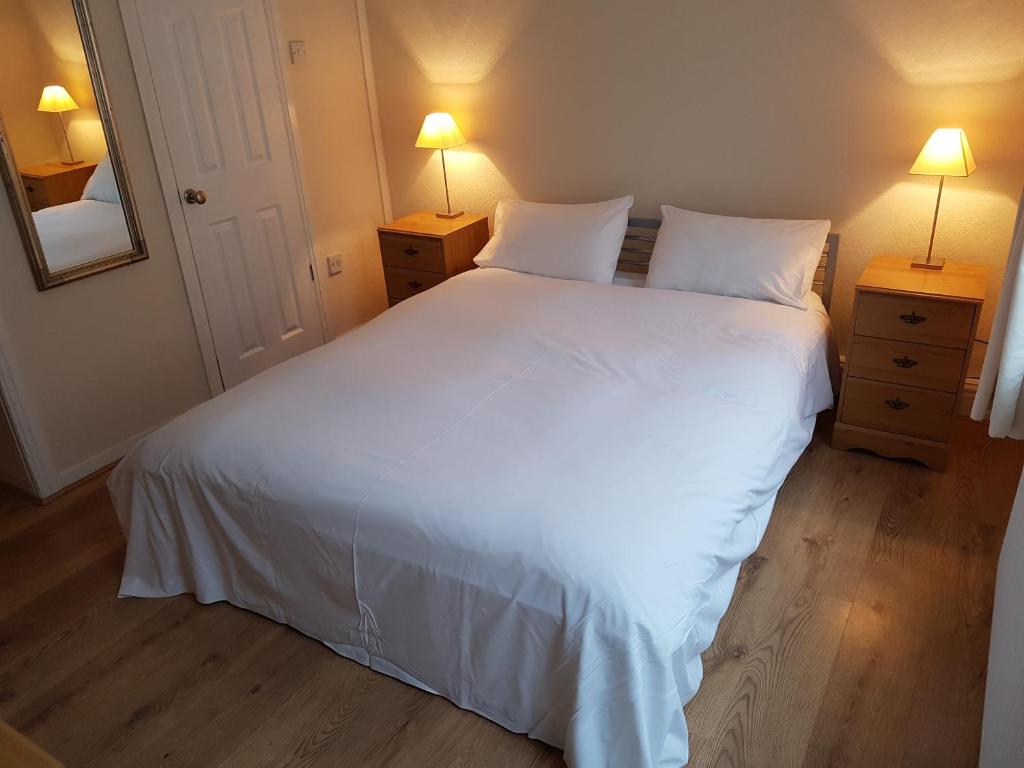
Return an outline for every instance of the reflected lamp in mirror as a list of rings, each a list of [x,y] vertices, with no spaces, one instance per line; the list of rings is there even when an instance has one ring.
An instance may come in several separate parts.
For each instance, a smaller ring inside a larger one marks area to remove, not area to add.
[[[64,165],[75,166],[85,161],[75,159],[67,131],[67,127],[63,117],[63,112],[78,110],[79,106],[64,87],[59,85],[49,85],[44,87],[37,111],[58,114],[63,133],[65,144],[68,149],[69,161],[62,161]]]
[[[431,113],[426,116],[415,144],[416,148],[440,149],[443,175],[444,181],[447,213],[435,213],[438,218],[452,219],[463,215],[464,211],[453,212],[451,208],[446,169],[445,150],[464,144],[466,140],[451,114],[447,113]]]
[[[909,173],[915,175],[939,176],[940,180],[928,249],[926,257],[916,256],[912,262],[911,267],[934,269],[942,269],[945,260],[941,257],[933,258],[932,253],[945,176],[965,177],[970,175],[977,167],[965,133],[961,128],[941,128],[934,131],[920,152]]]
[[[0,176],[15,217],[27,261],[39,290],[46,290],[148,258],[98,54],[87,0],[2,0],[23,12],[5,18],[6,32],[23,39],[43,39],[36,53],[42,70],[57,71],[73,91],[53,82],[40,93],[32,80],[13,78],[0,91]],[[11,50],[0,48],[0,66],[13,71],[24,65]],[[61,122],[62,136],[52,124],[53,112]]]

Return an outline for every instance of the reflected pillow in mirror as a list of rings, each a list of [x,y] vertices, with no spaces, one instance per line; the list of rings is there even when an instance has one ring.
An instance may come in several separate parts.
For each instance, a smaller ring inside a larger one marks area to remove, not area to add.
[[[85,186],[81,200],[93,200],[121,206],[121,198],[108,154],[104,156]]]

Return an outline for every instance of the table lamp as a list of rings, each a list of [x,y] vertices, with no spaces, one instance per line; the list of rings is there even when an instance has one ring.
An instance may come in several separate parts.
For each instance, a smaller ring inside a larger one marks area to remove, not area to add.
[[[440,149],[445,188],[447,213],[436,213],[437,218],[452,219],[463,215],[463,211],[452,212],[449,195],[444,151],[467,142],[450,113],[431,113],[426,116],[414,147],[421,148]]]
[[[933,260],[932,251],[945,176],[967,177],[974,171],[976,166],[965,132],[958,128],[941,128],[935,130],[926,143],[909,171],[910,174],[940,176],[935,212],[927,254],[924,258],[916,256],[910,265],[917,268],[942,269],[945,260],[941,257]]]
[[[76,110],[80,108],[64,87],[57,85],[49,85],[44,88],[37,110],[41,112],[58,113],[69,154],[70,161],[66,162],[62,161],[64,165],[72,166],[80,164],[84,161],[74,159],[62,112]]]

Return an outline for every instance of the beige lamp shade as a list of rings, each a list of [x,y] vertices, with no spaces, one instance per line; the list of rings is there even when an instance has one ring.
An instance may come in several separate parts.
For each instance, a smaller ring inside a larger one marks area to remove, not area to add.
[[[466,140],[450,113],[430,113],[425,118],[421,130],[415,144],[416,148],[447,149],[464,144]]]
[[[57,85],[49,85],[44,88],[38,107],[39,112],[57,113],[74,110],[80,108],[64,87]]]
[[[923,175],[967,177],[977,168],[965,132],[958,128],[941,128],[935,130],[924,146],[910,170],[910,174]]]

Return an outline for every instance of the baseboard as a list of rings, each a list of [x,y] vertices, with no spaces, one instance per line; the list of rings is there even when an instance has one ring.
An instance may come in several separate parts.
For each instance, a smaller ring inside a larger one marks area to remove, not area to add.
[[[57,472],[57,479],[59,486],[58,493],[66,489],[76,483],[117,462],[125,455],[144,437],[152,430],[145,430],[69,468]]]

